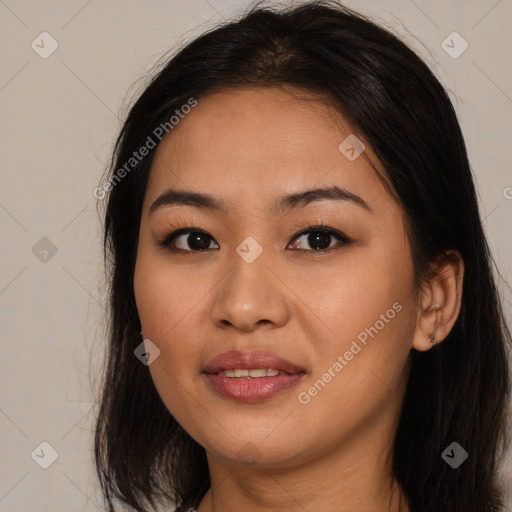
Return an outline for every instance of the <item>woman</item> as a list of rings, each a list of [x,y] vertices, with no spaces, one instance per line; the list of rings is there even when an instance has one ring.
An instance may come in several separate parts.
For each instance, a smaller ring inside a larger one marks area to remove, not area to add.
[[[156,510],[159,505],[202,512],[272,510],[475,512],[504,510],[495,472],[506,443],[508,384],[507,350],[510,340],[491,269],[492,263],[482,226],[463,136],[447,94],[425,64],[395,36],[335,2],[311,3],[283,11],[254,8],[245,16],[200,36],[170,59],[132,107],[118,139],[108,180],[101,190],[109,193],[105,219],[105,249],[111,280],[110,342],[95,441],[96,465],[109,511],[117,498],[137,511]]]

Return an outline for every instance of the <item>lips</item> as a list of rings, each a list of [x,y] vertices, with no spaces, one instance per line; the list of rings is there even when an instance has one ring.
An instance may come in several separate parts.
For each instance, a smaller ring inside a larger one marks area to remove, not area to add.
[[[209,374],[215,374],[221,371],[228,370],[243,369],[252,370],[265,368],[268,369],[275,369],[289,374],[305,373],[305,369],[298,366],[272,353],[261,351],[244,352],[240,351],[230,351],[218,355],[208,362],[207,365],[203,368],[203,372]]]
[[[243,402],[260,402],[297,385],[302,379],[306,373],[305,369],[269,352],[257,351],[250,352],[230,351],[221,354],[212,359],[202,370],[212,390],[222,397]]]

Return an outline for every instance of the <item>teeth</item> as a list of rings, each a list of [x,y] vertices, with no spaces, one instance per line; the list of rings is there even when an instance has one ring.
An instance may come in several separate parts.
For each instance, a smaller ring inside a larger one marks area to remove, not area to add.
[[[253,378],[270,377],[276,376],[280,374],[286,374],[286,372],[280,371],[277,369],[233,369],[229,370],[218,371],[218,375],[233,378],[245,378],[249,377]]]

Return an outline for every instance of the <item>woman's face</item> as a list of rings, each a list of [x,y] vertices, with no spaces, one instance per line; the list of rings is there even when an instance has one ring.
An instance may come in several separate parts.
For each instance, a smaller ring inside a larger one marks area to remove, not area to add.
[[[164,404],[186,431],[207,450],[210,459],[230,463],[247,462],[277,466],[296,465],[342,449],[358,458],[363,441],[366,455],[373,442],[390,441],[408,375],[408,357],[416,328],[417,310],[413,286],[413,267],[401,209],[389,195],[365,157],[379,165],[367,144],[363,154],[349,125],[318,99],[300,100],[281,89],[224,91],[202,98],[161,143],[156,152],[143,207],[135,275],[135,296],[144,336],[160,349],[160,354],[148,367]],[[214,199],[201,202],[171,193],[204,194]],[[182,228],[191,229],[171,239],[168,234]],[[323,193],[304,192],[325,189]]]

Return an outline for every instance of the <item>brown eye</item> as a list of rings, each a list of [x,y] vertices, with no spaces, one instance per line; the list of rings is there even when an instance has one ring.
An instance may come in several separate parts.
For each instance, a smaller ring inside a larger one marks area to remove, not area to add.
[[[351,239],[342,233],[334,229],[322,226],[311,227],[294,236],[292,240],[304,239],[301,243],[294,242],[293,250],[299,250],[313,252],[329,251],[343,245],[347,245],[351,243]],[[203,230],[196,228],[183,228],[170,233],[157,244],[172,251],[197,252],[203,251],[214,248],[218,250],[219,246],[210,248],[211,241],[215,243],[213,237]],[[334,238],[339,242],[333,244]]]
[[[210,244],[213,239],[209,234],[202,230],[198,229],[181,229],[173,232],[166,236],[158,245],[173,250],[179,250],[191,252],[203,251],[210,248]]]
[[[350,239],[340,232],[331,228],[321,227],[312,227],[300,233],[294,237],[294,240],[304,238],[303,247],[295,247],[299,250],[311,250],[304,246],[312,247],[314,251],[328,251],[340,245],[331,245],[332,239],[334,238],[338,240],[338,242],[342,242],[342,245],[346,245],[350,243]]]

